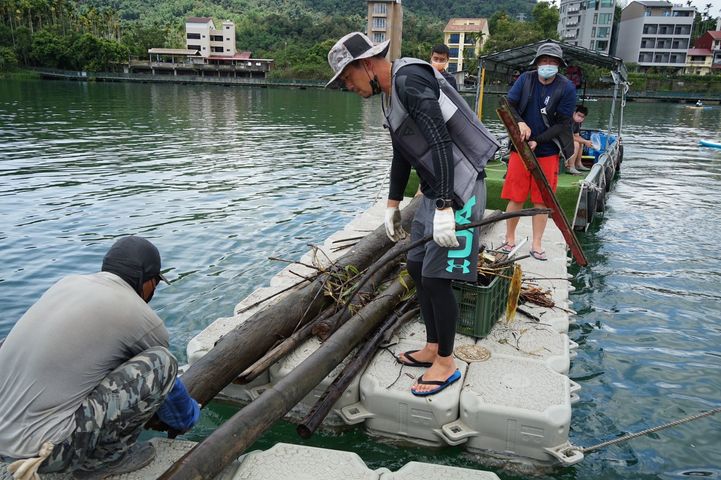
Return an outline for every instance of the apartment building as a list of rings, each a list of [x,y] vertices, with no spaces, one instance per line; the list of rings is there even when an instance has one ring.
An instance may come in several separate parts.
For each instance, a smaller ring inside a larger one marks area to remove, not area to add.
[[[469,60],[477,58],[483,45],[489,36],[488,21],[484,18],[451,18],[444,29],[444,43],[449,47],[450,53],[449,63],[447,67],[448,72],[453,73],[464,70],[465,66]]]
[[[586,48],[602,53],[609,54],[611,43],[611,38],[615,7],[615,0],[561,0],[559,8],[560,17],[558,27],[558,32],[561,39],[567,43]]]
[[[205,58],[216,57],[232,57],[236,55],[235,27],[234,23],[229,20],[223,21],[220,29],[216,29],[212,18],[206,17],[191,17],[186,19],[186,48],[189,50],[197,50],[201,56]]]
[[[642,67],[668,67],[681,69],[685,68],[690,41],[693,23],[696,11],[694,7],[683,6],[665,1],[633,1],[623,9],[619,28],[619,33],[616,56],[620,57],[627,63],[636,63]]]
[[[387,58],[393,60],[400,58],[401,54],[402,29],[403,25],[403,16],[401,0],[371,0],[367,1],[368,9],[367,35],[375,45],[390,40],[389,51]]]

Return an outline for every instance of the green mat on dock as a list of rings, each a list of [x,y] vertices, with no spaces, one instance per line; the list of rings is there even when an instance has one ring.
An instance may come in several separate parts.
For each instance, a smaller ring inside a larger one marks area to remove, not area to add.
[[[501,199],[501,192],[503,184],[503,177],[506,172],[506,168],[505,164],[494,160],[486,166],[487,205],[486,209],[506,211],[507,200]],[[556,194],[558,200],[569,222],[573,221],[577,202],[584,176],[575,176],[567,174],[560,174]],[[419,179],[413,170],[405,191],[405,196],[413,196],[418,189]],[[526,202],[526,207],[531,207],[530,202]]]

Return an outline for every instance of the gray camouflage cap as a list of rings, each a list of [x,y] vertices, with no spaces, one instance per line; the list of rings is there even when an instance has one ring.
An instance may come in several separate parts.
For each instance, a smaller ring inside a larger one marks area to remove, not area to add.
[[[561,47],[557,43],[549,42],[543,44],[539,46],[536,55],[533,60],[529,65],[534,66],[539,57],[544,56],[549,56],[557,58],[565,68],[567,64],[563,58],[563,51]]]
[[[370,39],[361,32],[352,32],[341,38],[330,50],[328,54],[328,62],[335,75],[331,79],[326,85],[326,88],[338,86],[338,78],[349,64],[356,60],[373,57],[379,54],[386,55],[389,47],[390,40],[386,41],[374,46]]]

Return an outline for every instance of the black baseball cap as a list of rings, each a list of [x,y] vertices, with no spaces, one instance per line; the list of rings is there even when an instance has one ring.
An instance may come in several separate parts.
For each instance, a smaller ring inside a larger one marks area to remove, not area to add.
[[[137,291],[141,291],[143,283],[153,278],[157,278],[169,284],[169,282],[161,272],[161,258],[157,247],[148,240],[140,236],[130,235],[119,239],[112,246],[103,258],[101,270],[116,274],[130,284]]]

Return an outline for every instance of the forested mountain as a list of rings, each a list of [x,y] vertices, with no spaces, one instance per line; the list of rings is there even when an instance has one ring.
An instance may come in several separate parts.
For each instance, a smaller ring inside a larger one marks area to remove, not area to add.
[[[202,12],[228,16],[256,13],[274,13],[293,16],[305,14],[317,14],[333,16],[365,16],[367,7],[366,0],[161,0],[157,1],[147,0],[84,0],[88,4],[100,8],[109,7],[118,12],[123,20],[137,20],[141,19],[168,22],[191,13],[198,14]],[[404,11],[429,19],[446,20],[451,17],[489,17],[499,11],[504,11],[514,17],[520,14],[530,15],[536,0],[403,0]]]
[[[298,78],[325,78],[329,72],[326,60],[327,51],[335,40],[353,30],[365,30],[367,9],[366,0],[0,0],[0,70],[19,64],[47,66],[60,68],[97,70],[108,69],[132,56],[144,57],[150,47],[181,47],[185,45],[184,22],[187,16],[209,16],[217,20],[230,19],[236,23],[236,39],[239,50],[252,50],[254,57],[275,58],[275,75]],[[403,55],[427,58],[433,44],[442,42],[444,26],[451,17],[493,17],[492,25],[499,25],[504,31],[495,43],[505,46],[516,38],[533,40],[555,34],[555,23],[558,18],[557,10],[546,3],[536,4],[535,0],[404,0]],[[515,20],[521,14],[531,21],[522,23]]]

